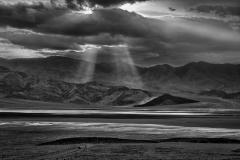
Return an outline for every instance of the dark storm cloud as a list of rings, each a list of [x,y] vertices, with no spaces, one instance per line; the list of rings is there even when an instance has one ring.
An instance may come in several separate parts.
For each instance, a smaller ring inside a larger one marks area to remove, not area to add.
[[[86,6],[91,7],[91,8],[96,6],[98,5],[103,7],[107,7],[119,5],[127,3],[132,3],[141,2],[150,1],[148,0],[66,0],[66,1],[68,8],[77,10],[82,9]]]
[[[161,59],[172,59],[172,56],[176,58],[184,57],[184,55],[189,55],[185,58],[189,59],[193,55],[207,52],[234,51],[239,51],[240,36],[232,31],[230,27],[221,21],[198,18],[192,19],[182,18],[166,21],[145,18],[134,13],[132,13],[118,9],[101,9],[93,11],[95,12],[90,15],[86,15],[71,13],[65,14],[39,25],[32,30],[45,33],[51,33],[51,35],[44,34],[32,34],[28,35],[22,34],[16,34],[8,38],[13,44],[21,45],[27,48],[36,49],[42,49],[47,48],[55,50],[80,50],[79,45],[91,44],[98,45],[113,45],[126,44],[128,50],[134,59],[152,59],[149,57],[155,57],[151,60],[155,61],[157,56]],[[106,57],[116,52],[117,46],[114,48],[101,48],[99,55],[103,59],[107,59]],[[74,52],[65,56],[73,56]],[[52,35],[54,33],[59,35]]]
[[[195,8],[191,8],[190,11],[195,11],[199,13],[206,13],[211,14],[209,13],[215,14],[219,16],[223,16],[223,17],[231,15],[229,16],[240,16],[240,6],[235,7],[231,6],[218,6],[204,5],[200,5]]]
[[[5,3],[0,4],[0,25],[3,26],[11,26],[19,28],[35,28],[38,26],[37,25],[45,23],[51,19],[58,17],[62,15],[70,12],[69,10],[61,8],[56,8],[56,6],[50,3],[51,4],[46,4],[39,2],[30,4],[24,3],[19,3],[21,2],[14,4],[3,4]]]
[[[233,6],[240,5],[240,1],[238,0],[200,0],[202,1],[198,0],[171,0],[173,1],[165,0],[158,0],[161,1],[169,1],[171,3],[186,7],[195,6],[202,5],[206,4],[204,5],[228,5]]]
[[[91,15],[87,15],[78,13],[72,13],[69,9],[56,8],[51,5],[46,5],[42,3],[31,4],[17,3],[18,4],[8,5],[0,4],[0,26],[10,26],[18,28],[25,28],[30,29],[36,32],[55,34],[63,35],[76,36],[88,36],[99,35],[104,33],[108,33],[114,36],[117,35],[123,35],[133,37],[138,37],[155,36],[154,28],[156,28],[158,24],[151,19],[151,22],[147,19],[135,13],[131,13],[120,9],[95,9]]]
[[[70,39],[58,37],[45,35],[20,34],[16,34],[13,36],[9,37],[9,41],[14,44],[24,46],[25,48],[34,49],[42,49],[47,48],[55,50],[69,50],[67,49],[75,50],[79,50],[80,48],[79,46]]]
[[[234,31],[227,24],[222,21],[204,18],[191,17],[189,18],[175,18],[153,19],[144,17],[137,14],[119,9],[110,8],[94,9],[92,14],[84,14],[74,11],[72,11],[53,0],[47,4],[40,3],[26,4],[22,3],[12,4],[0,4],[0,26],[8,26],[20,28],[9,35],[6,31],[1,32],[1,27],[0,28],[0,37],[9,40],[12,44],[22,46],[26,48],[35,50],[44,49],[49,49],[50,52],[46,53],[42,52],[41,55],[56,54],[74,57],[79,57],[79,54],[84,54],[80,45],[90,45],[98,49],[98,59],[113,59],[113,55],[119,57],[124,56],[124,53],[130,53],[132,60],[147,64],[155,64],[163,61],[178,64],[189,61],[193,61],[210,55],[214,58],[219,59],[217,56],[224,57],[222,53],[235,53],[240,51],[240,37],[239,33]],[[104,7],[125,3],[127,1],[98,1]],[[96,1],[90,1],[95,5]],[[234,11],[228,14],[236,14]],[[178,7],[174,13],[179,11]],[[125,47],[120,46],[125,45]]]
[[[79,37],[77,38],[64,36],[56,35],[48,35],[28,34],[14,34],[14,36],[4,36],[12,43],[18,45],[24,46],[25,48],[32,49],[46,49],[46,48],[54,50],[78,50],[82,49],[78,46],[81,45],[85,45],[89,44],[96,45],[116,45],[123,44],[125,39],[121,36],[117,36],[113,37],[109,35],[90,36],[84,37]]]
[[[209,19],[220,19],[226,23],[234,30],[240,30],[240,2],[239,0],[239,4],[235,6],[219,5],[199,5],[193,8],[188,9],[191,13],[195,14],[195,13],[204,15],[205,16],[209,17]]]
[[[33,34],[29,35],[21,34],[16,34],[8,38],[13,44],[21,45],[27,48],[34,49],[51,48],[49,49],[59,50],[70,49],[77,50],[77,45],[87,44],[106,45],[115,45],[127,43],[130,48],[130,52],[139,54],[150,53],[161,51],[164,46],[162,45],[162,41],[169,41],[169,37],[165,36],[169,27],[162,21],[145,18],[135,13],[131,13],[120,9],[97,9],[90,15],[86,15],[75,13],[71,13],[68,11],[54,8],[51,6],[47,6],[40,3],[33,5],[14,4],[16,5],[1,6],[7,10],[0,13],[0,19],[3,17],[15,23],[9,23],[9,21],[1,21],[1,24],[9,25],[13,27],[30,29],[36,32],[47,33],[42,35]],[[11,18],[14,12],[16,12],[19,18]],[[31,8],[35,12],[28,12],[26,8]],[[64,38],[60,35],[73,36],[70,38]],[[28,20],[27,17],[34,17],[33,20]],[[57,35],[45,35],[49,33],[52,34],[59,34]],[[19,19],[23,21],[24,23],[19,23]],[[139,40],[133,40],[135,36]],[[17,9],[19,8],[24,8],[26,9]],[[12,14],[5,14],[8,12]],[[129,38],[133,36],[133,39]],[[32,25],[25,25],[30,24]]]
[[[159,29],[159,24],[157,20],[150,20],[134,13],[132,13],[119,9],[99,9],[94,11],[94,13],[90,15],[85,15],[79,16],[68,14],[38,26],[36,30],[40,32],[49,33],[60,34],[74,36],[85,36],[98,35],[104,33],[108,33],[114,36],[117,35],[121,35],[133,37],[161,36],[154,30]]]

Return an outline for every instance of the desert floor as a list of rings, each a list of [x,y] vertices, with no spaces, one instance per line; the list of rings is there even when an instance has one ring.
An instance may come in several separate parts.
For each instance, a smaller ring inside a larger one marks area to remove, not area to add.
[[[187,105],[143,108],[119,107],[105,108],[99,107],[93,108],[95,106],[78,108],[78,106],[70,105],[68,110],[65,108],[67,105],[27,101],[1,99],[0,102],[1,107],[0,112],[0,159],[5,160],[15,160],[54,159],[77,159],[81,160],[88,159],[150,159],[180,159],[184,160],[191,159],[214,159],[218,160],[225,159],[240,159],[240,140],[240,122],[240,114],[238,106],[228,107],[222,107],[208,106],[207,101],[197,106]],[[101,138],[117,138],[126,140],[126,142],[104,141],[94,142],[83,140],[90,137]],[[54,140],[62,140],[68,143],[58,144],[38,145],[43,143],[56,141]],[[71,141],[67,138],[82,138],[82,141]],[[145,142],[136,143],[131,140],[148,140]],[[147,141],[149,140],[155,141],[153,143]],[[178,140],[173,139],[178,137]]]

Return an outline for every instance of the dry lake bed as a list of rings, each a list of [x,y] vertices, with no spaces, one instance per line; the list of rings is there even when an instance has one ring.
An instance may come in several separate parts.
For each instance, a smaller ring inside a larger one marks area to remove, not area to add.
[[[158,109],[154,108],[146,109],[147,108],[135,109],[126,107],[118,108],[102,108],[94,109],[85,108],[77,109],[75,106],[69,109],[43,108],[35,106],[37,108],[18,106],[14,101],[0,109],[0,160],[22,160],[59,159],[67,160],[104,159],[115,160],[130,159],[155,160],[159,159],[173,160],[204,159],[227,160],[240,159],[240,116],[238,108],[223,109],[209,108],[201,108],[197,110],[185,109],[189,107],[172,108]],[[6,105],[6,102],[1,103]]]

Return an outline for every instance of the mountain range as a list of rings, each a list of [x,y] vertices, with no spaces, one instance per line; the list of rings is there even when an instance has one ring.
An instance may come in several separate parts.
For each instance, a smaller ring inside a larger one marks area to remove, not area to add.
[[[94,104],[108,106],[121,106],[126,105],[137,104],[144,100],[149,98],[153,96],[152,93],[143,90],[137,89],[133,89],[122,86],[108,86],[94,82],[90,82],[82,84],[72,83],[52,79],[42,78],[18,71],[13,71],[5,67],[0,66],[0,97],[31,100],[49,102],[72,103],[76,104],[89,105]]]
[[[193,103],[197,103],[198,101],[193,100],[179,97],[173,96],[169,94],[166,94],[162,95],[149,101],[148,102],[143,104],[137,105],[134,107],[139,107],[156,106],[169,105],[186,104]]]
[[[223,91],[217,90],[211,90],[209,91],[201,91],[199,94],[199,95],[208,96],[218,97],[226,99],[240,99],[240,92],[232,93],[227,93]]]
[[[204,62],[190,63],[180,67],[173,67],[167,64],[150,67],[142,67],[136,66],[119,61],[120,62],[102,63],[93,63],[82,60],[63,57],[49,57],[47,58],[25,59],[14,59],[10,60],[4,59],[0,59],[0,66],[5,67],[17,72],[23,72],[26,74],[44,79],[51,79],[57,81],[63,81],[67,83],[85,83],[91,81],[100,82],[104,84],[119,86],[130,86],[134,88],[159,91],[160,90],[166,92],[170,91],[173,92],[190,92],[196,93],[207,90],[220,90],[231,93],[240,91],[240,65],[228,64],[213,64]]]

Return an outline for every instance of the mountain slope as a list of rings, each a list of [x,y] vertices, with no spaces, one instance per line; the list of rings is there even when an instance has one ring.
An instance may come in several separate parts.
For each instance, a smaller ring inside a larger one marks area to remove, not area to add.
[[[88,66],[96,66],[93,63],[82,60],[76,60],[71,58],[61,57],[50,57],[46,58],[24,59],[3,60],[3,59],[0,60],[0,64],[5,67],[9,68],[9,69],[22,72],[42,78],[50,79],[63,80],[67,82],[80,82],[81,80],[89,78],[90,77],[85,77],[88,75],[85,73],[89,71],[85,69]]]
[[[198,101],[193,100],[179,97],[173,96],[169,94],[165,94],[152,100],[144,104],[140,105],[136,105],[136,107],[140,107],[153,106],[170,105],[184,104],[193,103],[197,103]]]
[[[49,58],[29,59],[18,59],[10,60],[0,59],[0,64],[4,67],[6,67],[16,71],[24,72],[30,75],[37,76],[41,78],[59,80],[71,83],[84,83],[90,81],[95,81],[124,86],[136,86],[136,88],[157,89],[161,89],[167,92],[167,91],[188,92],[188,91],[195,92],[206,90],[222,90],[228,92],[240,92],[240,65],[226,64],[212,64],[204,62],[192,63],[179,67],[173,67],[169,65],[160,65],[148,68],[144,68],[124,63],[125,62],[104,63],[96,64],[82,60],[78,60],[64,57],[47,57]]]
[[[110,105],[117,105],[117,106],[134,104],[139,102],[143,99],[148,98],[153,95],[149,92],[137,89],[131,89],[126,87],[108,86],[103,85],[96,82],[91,82],[83,84],[70,83],[58,80],[42,78],[36,76],[32,76],[28,74],[21,72],[16,71],[12,71],[4,67],[0,67],[0,91],[1,95],[7,98],[12,98],[34,100],[38,101],[59,102],[66,103],[87,104]]]
[[[209,91],[203,91],[199,93],[199,95],[208,96],[218,97],[226,99],[240,99],[240,92],[234,93],[227,93],[223,91],[215,90],[211,90]]]

